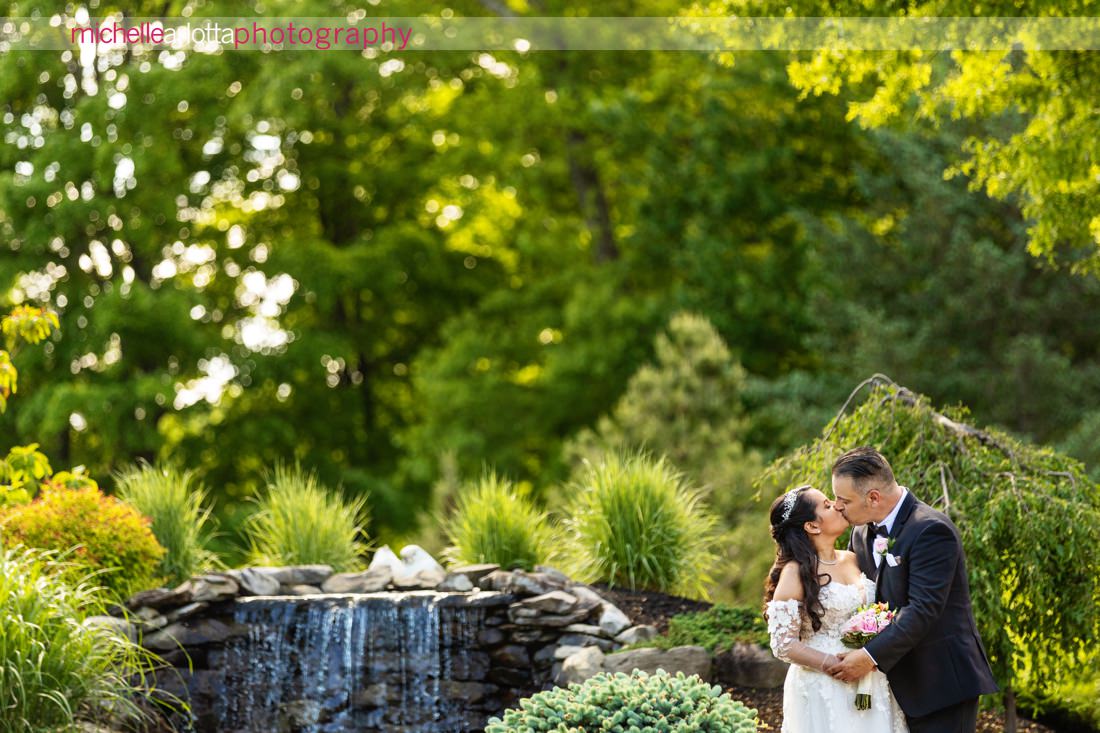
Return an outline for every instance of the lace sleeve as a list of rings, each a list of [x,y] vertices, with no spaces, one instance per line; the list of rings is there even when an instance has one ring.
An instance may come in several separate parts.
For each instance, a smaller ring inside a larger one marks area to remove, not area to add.
[[[821,672],[839,660],[836,656],[819,651],[808,646],[800,640],[802,622],[801,603],[793,599],[782,601],[770,601],[767,606],[768,627],[771,649],[776,658],[786,662],[800,665]]]
[[[773,655],[783,661],[790,662],[788,655],[791,646],[800,639],[801,619],[801,602],[793,600],[771,601],[767,604],[768,630],[770,637],[770,645]]]

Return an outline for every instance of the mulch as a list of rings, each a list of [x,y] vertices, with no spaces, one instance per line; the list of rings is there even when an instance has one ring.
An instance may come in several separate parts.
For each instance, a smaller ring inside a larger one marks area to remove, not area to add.
[[[593,584],[593,588],[609,601],[616,605],[636,624],[654,625],[661,634],[667,632],[669,620],[673,615],[707,610],[712,604],[651,591],[633,591],[621,588],[610,588],[604,584]],[[782,688],[774,689],[726,686],[725,690],[732,697],[757,710],[761,731],[780,731],[782,724]],[[1005,729],[1003,715],[986,711],[980,714],[976,733],[1002,733]],[[1017,733],[1060,733],[1055,729],[1021,717],[1018,721]]]

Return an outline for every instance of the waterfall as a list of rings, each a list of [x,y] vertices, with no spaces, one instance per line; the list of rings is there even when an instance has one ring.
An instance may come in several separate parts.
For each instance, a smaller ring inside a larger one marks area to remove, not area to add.
[[[230,642],[222,653],[226,693],[217,704],[218,732],[349,733],[353,731],[403,731],[407,733],[463,733],[469,729],[463,705],[462,681],[477,678],[477,660],[470,655],[485,612],[481,609],[438,604],[447,595],[429,591],[357,595],[239,599],[233,620],[248,631]]]

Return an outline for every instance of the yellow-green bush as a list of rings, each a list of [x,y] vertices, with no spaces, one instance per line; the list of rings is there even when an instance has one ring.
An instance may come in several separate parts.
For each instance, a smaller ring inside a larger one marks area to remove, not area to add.
[[[464,486],[459,493],[455,510],[446,523],[446,532],[451,545],[445,552],[447,559],[456,564],[479,563],[496,563],[505,568],[521,568],[530,571],[536,564],[552,562],[554,550],[554,532],[546,514],[541,511],[509,481],[489,472],[475,483]]]
[[[21,544],[32,548],[61,551],[72,564],[91,571],[104,571],[96,579],[114,598],[124,598],[132,593],[152,586],[157,579],[156,572],[164,551],[151,531],[149,521],[134,508],[90,486],[74,489],[47,486],[32,503],[5,508],[0,515],[0,527],[7,545]]]
[[[703,501],[700,491],[692,487],[681,473],[664,458],[654,458],[643,452],[624,454],[613,451],[597,462],[586,464],[569,488],[571,495],[567,508],[566,571],[585,582],[600,581],[633,589],[646,589],[704,598],[712,579],[710,573],[716,562],[719,539],[716,517]]]

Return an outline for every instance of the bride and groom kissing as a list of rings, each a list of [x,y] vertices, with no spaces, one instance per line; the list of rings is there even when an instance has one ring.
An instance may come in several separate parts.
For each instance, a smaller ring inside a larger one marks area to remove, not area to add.
[[[777,557],[765,584],[765,607],[773,654],[791,664],[784,684],[783,733],[974,733],[980,695],[998,691],[972,613],[965,559],[958,530],[946,515],[933,509],[898,484],[888,461],[875,448],[859,447],[841,455],[832,466],[832,499],[811,486],[799,486],[778,497],[770,508],[771,533],[777,547]],[[888,606],[888,624],[857,650],[845,646],[843,640],[857,611],[875,602]],[[851,525],[852,531],[847,550],[835,550],[836,541]],[[870,705],[854,704],[857,689],[870,695]]]

